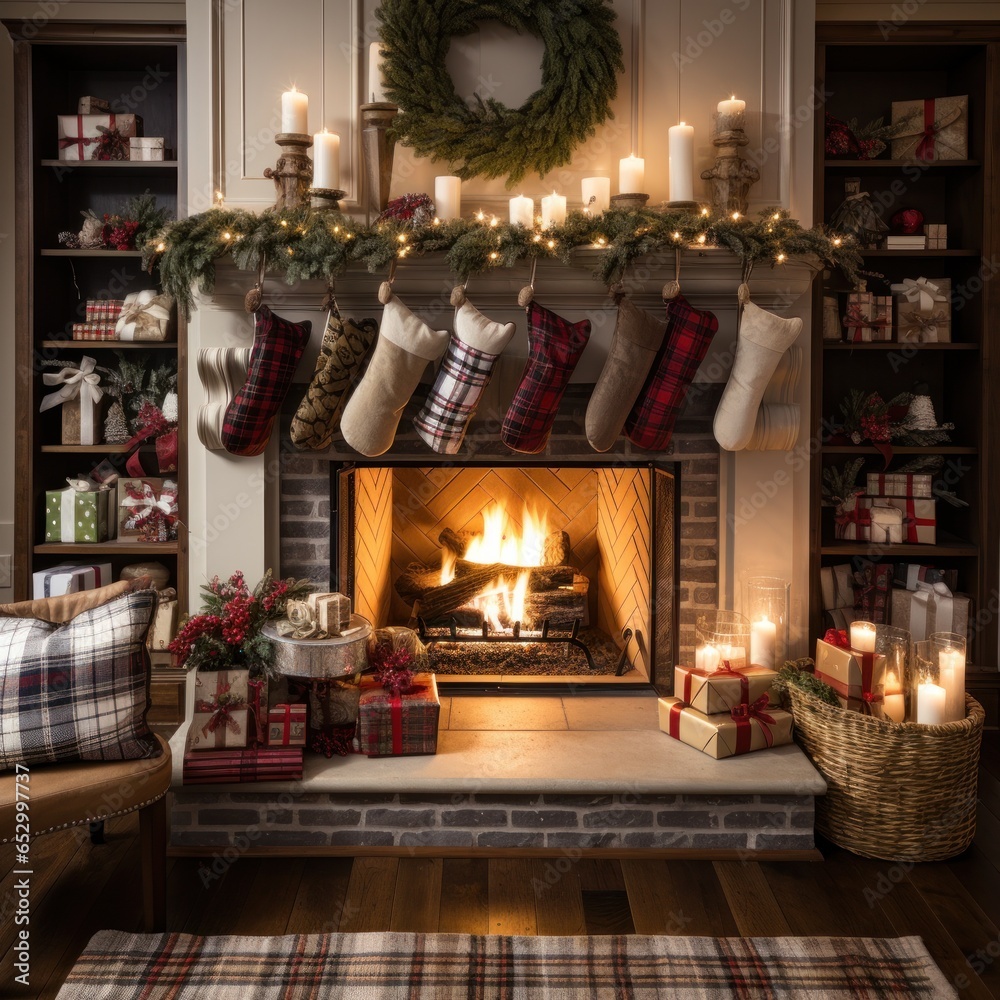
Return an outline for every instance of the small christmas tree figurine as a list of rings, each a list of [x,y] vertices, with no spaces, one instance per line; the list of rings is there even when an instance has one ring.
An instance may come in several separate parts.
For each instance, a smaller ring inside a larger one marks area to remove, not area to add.
[[[120,444],[127,443],[131,437],[123,407],[120,400],[116,399],[111,405],[104,423],[104,441],[109,444]]]

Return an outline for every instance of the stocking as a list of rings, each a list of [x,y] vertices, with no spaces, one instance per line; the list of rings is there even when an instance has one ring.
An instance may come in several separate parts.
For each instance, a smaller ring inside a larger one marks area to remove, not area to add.
[[[622,297],[619,301],[616,325],[608,357],[588,405],[585,424],[588,441],[596,451],[605,452],[613,446],[625,423],[631,409],[640,392],[664,338],[667,327],[666,323],[635,307],[629,299]]]
[[[388,282],[383,282],[378,296],[385,307],[379,337],[367,370],[342,412],[341,432],[347,444],[365,456],[374,457],[382,454],[391,448],[402,413],[429,363],[437,360],[445,350],[449,336],[448,331],[435,331],[411,312],[392,292]]]
[[[641,448],[656,451],[665,451],[669,445],[674,425],[690,385],[718,328],[718,320],[712,313],[694,310],[680,293],[666,302],[667,331],[644,385],[625,423],[625,434],[632,443]]]
[[[265,450],[276,418],[308,341],[311,328],[311,322],[292,323],[274,314],[265,306],[261,306],[256,314],[255,335],[247,378],[226,410],[221,436],[223,447],[233,455],[256,456]]]
[[[291,422],[291,440],[298,448],[320,450],[327,448],[339,426],[342,406],[348,389],[357,376],[377,336],[378,326],[374,319],[364,319],[359,324],[350,319],[343,320],[335,310],[331,308],[316,364],[312,381]]]
[[[503,324],[490,321],[465,299],[463,290],[457,287],[451,301],[456,302],[456,293],[461,293],[455,315],[455,329],[432,389],[414,422],[418,434],[436,452],[455,455],[460,449],[469,424],[477,409],[482,395],[492,376],[497,359],[509,342],[515,331],[514,323]]]
[[[589,340],[592,326],[588,319],[573,324],[531,300],[527,305],[528,343],[529,352],[519,385],[506,413],[501,430],[501,440],[512,451],[535,455],[545,449],[564,392]]]
[[[735,451],[744,449],[752,437],[759,407],[765,390],[782,356],[795,340],[802,328],[802,320],[798,318],[781,318],[753,304],[749,299],[749,290],[745,284],[740,286],[739,296],[744,308],[739,332],[736,355],[731,374],[715,416],[713,428],[716,439],[723,449]]]

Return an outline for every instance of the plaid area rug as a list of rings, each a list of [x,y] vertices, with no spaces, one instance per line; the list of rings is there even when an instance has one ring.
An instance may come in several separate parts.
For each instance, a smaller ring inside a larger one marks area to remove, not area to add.
[[[654,936],[531,937],[393,933],[366,933],[269,937],[140,935],[104,930],[93,937],[58,994],[57,1000],[138,1000],[210,998],[214,1000],[287,1000],[291,998],[409,998],[466,997],[471,998],[585,998],[703,1000],[732,997],[741,1000],[793,998],[957,997],[918,938],[722,938]]]

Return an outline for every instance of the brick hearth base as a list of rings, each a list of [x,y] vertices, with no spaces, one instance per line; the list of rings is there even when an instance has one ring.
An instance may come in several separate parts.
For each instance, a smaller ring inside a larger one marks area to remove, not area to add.
[[[307,753],[303,780],[250,785],[181,786],[182,732],[173,739],[175,778],[171,809],[171,849],[173,853],[245,854],[280,850],[308,854],[422,849],[432,853],[517,849],[544,852],[661,850],[682,852],[687,856],[773,852],[810,852],[813,848],[814,796],[825,793],[825,783],[795,744],[717,761],[664,735],[657,728],[655,695],[577,695],[570,697],[444,696],[437,756],[370,759],[358,756],[328,760]]]

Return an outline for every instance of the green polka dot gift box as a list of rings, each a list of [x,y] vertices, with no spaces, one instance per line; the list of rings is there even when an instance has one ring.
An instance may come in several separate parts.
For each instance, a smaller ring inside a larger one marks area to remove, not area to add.
[[[115,492],[111,490],[96,490],[88,492],[80,492],[69,489],[45,491],[45,542],[92,543],[105,541],[112,537],[110,529],[118,523],[111,513],[115,506]]]

